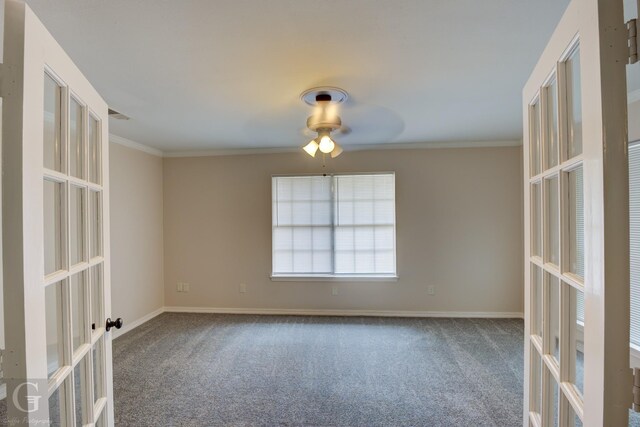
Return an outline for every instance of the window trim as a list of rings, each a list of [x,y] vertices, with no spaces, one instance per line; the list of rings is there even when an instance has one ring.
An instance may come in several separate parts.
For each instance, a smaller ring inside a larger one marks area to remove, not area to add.
[[[399,278],[398,274],[397,253],[397,210],[396,187],[396,171],[377,171],[375,172],[347,172],[315,173],[303,173],[271,174],[271,204],[273,207],[273,186],[274,178],[285,177],[311,177],[315,176],[328,177],[346,176],[369,175],[393,175],[394,179],[394,208],[393,237],[394,273],[335,274],[321,273],[316,274],[310,273],[273,273],[273,232],[274,228],[273,223],[273,208],[271,209],[272,215],[271,220],[272,224],[271,243],[271,272],[269,276],[272,282],[396,282]],[[335,228],[335,224],[332,222],[332,245],[331,249],[332,253],[332,268],[335,268],[335,244],[334,240]],[[332,203],[334,196],[332,187]]]

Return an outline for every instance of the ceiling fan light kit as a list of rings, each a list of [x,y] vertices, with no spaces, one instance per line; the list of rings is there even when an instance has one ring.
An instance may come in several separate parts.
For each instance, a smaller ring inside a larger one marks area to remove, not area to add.
[[[341,131],[343,127],[341,119],[337,114],[338,106],[349,98],[347,92],[339,88],[331,87],[320,87],[310,89],[302,93],[300,97],[302,101],[311,106],[315,107],[315,111],[313,115],[309,116],[307,120],[307,128],[319,135],[314,139],[304,146],[302,149],[314,158],[318,150],[324,154],[329,154],[333,159],[343,152],[343,148],[336,143],[331,137],[331,132],[337,131]]]

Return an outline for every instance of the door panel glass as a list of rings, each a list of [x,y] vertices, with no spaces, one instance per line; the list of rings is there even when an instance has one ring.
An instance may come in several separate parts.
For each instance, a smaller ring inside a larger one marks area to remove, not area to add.
[[[544,366],[540,355],[536,349],[532,346],[531,351],[532,358],[531,363],[531,395],[530,400],[531,402],[530,407],[530,411],[542,414],[542,379]]]
[[[580,167],[568,173],[568,182],[569,200],[567,212],[568,216],[567,224],[568,228],[569,257],[568,266],[570,272],[582,278],[584,277],[584,208],[583,185],[583,170],[581,165]]]
[[[105,362],[104,364],[105,356],[104,339],[102,336],[96,343],[92,349],[93,367],[94,398],[96,402],[101,398],[106,397],[106,385],[104,376],[105,368]]]
[[[64,195],[63,184],[45,179],[43,192],[44,228],[44,249],[45,275],[64,269],[64,249],[63,245],[64,241],[62,237],[64,228]]]
[[[102,255],[102,231],[101,208],[102,204],[101,197],[101,192],[94,191],[90,191],[90,239],[91,243],[90,245],[91,249],[90,254],[91,258],[97,257]]]
[[[532,256],[542,256],[542,198],[541,183],[536,183],[531,185],[531,252]]]
[[[83,107],[72,97],[70,102],[69,111],[69,152],[70,166],[69,175],[79,178],[84,178],[84,154],[85,150],[83,122]]]
[[[563,400],[563,406],[567,408],[564,417],[564,421],[562,424],[563,426],[574,427],[582,427],[583,425],[580,419],[575,412],[573,408],[566,398],[565,399],[564,394],[562,398]]]
[[[554,356],[556,363],[559,364],[560,356],[560,286],[558,278],[548,273],[547,272],[549,291],[549,299],[548,297],[549,307],[548,312],[549,320],[547,328],[548,338],[549,353]]]
[[[89,117],[89,180],[94,183],[99,184],[101,183],[101,149],[99,129],[100,129],[98,120],[91,114]]]
[[[81,272],[70,277],[71,297],[73,344],[73,349],[74,353],[83,344],[87,343],[86,334],[87,320],[85,314],[85,272]]]
[[[582,109],[580,61],[580,52],[577,47],[565,63],[567,100],[567,109],[569,122],[568,125],[568,158],[574,157],[582,153]]]
[[[569,379],[583,395],[584,391],[584,297],[583,292],[567,284],[563,285],[569,288],[569,316],[570,320],[569,325],[570,352]]]
[[[558,114],[557,79],[554,77],[552,81],[548,86],[544,88],[545,92],[546,122],[545,137],[545,170],[553,167],[558,164],[558,155],[559,151],[558,144],[559,139]]]
[[[104,318],[103,311],[103,305],[102,303],[103,299],[102,264],[101,264],[91,267],[90,271],[91,279],[91,322],[93,330],[96,330],[103,325]]]
[[[543,274],[541,269],[536,264],[531,264],[531,275],[532,297],[533,306],[532,307],[532,313],[533,317],[531,325],[531,334],[542,337],[543,317]]]
[[[86,397],[87,392],[86,387],[88,380],[87,375],[87,368],[88,356],[85,356],[75,367],[73,372],[74,382],[74,398],[75,420],[75,426],[82,426],[88,422],[87,416],[88,408]]]
[[[64,161],[63,148],[61,140],[61,110],[62,90],[59,86],[50,76],[44,73],[44,108],[43,139],[44,167],[60,172],[64,172]]]
[[[106,410],[103,409],[96,423],[96,427],[107,427],[106,418]]]
[[[557,427],[559,422],[558,393],[558,384],[548,368],[545,366],[545,373],[547,380],[547,391],[546,396],[544,420],[547,422],[542,425]]]
[[[85,260],[84,252],[85,254],[85,207],[86,189],[72,185],[70,187],[70,262],[72,266]]]
[[[546,207],[545,218],[547,222],[545,228],[545,251],[546,249],[545,261],[558,266],[560,257],[559,238],[560,234],[559,225],[559,200],[558,196],[559,192],[559,181],[557,176],[553,176],[552,178],[545,180],[545,203]]]
[[[48,377],[51,377],[63,364],[64,359],[63,354],[64,349],[63,338],[63,319],[62,315],[63,289],[63,282],[57,282],[46,287],[45,292],[45,308],[46,324]]]
[[[540,128],[541,118],[541,110],[539,101],[536,101],[530,108],[530,121],[531,119],[530,128],[531,135],[530,146],[530,157],[531,159],[530,164],[531,170],[530,175],[533,176],[538,175],[541,171],[541,136]]]
[[[68,387],[69,382],[67,378],[63,384],[52,393],[48,400],[50,422],[50,426],[60,427],[64,425],[63,414],[63,410],[64,406],[63,403],[65,391],[65,387]]]

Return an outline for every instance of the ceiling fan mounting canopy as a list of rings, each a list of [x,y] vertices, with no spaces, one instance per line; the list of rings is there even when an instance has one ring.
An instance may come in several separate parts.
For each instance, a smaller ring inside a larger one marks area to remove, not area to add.
[[[316,107],[315,113],[307,118],[307,127],[314,132],[325,130],[330,132],[338,130],[342,128],[342,123],[341,119],[337,113],[337,105],[343,103],[348,99],[348,95],[346,91],[342,89],[334,87],[316,87],[304,91],[300,96],[303,101],[309,105]]]
[[[301,93],[300,98],[302,101],[311,106],[317,106],[324,101],[332,104],[340,104],[344,102],[348,99],[348,93],[344,90],[340,88],[328,86],[322,86],[308,89]]]

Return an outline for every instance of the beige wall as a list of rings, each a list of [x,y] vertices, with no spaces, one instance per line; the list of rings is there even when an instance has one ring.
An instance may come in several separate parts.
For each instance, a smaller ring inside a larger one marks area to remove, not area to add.
[[[336,159],[327,161],[326,169],[321,168],[321,159],[312,159],[303,153],[183,158],[166,158],[164,162],[165,242],[165,306],[211,307],[216,308],[369,310],[384,311],[491,312],[519,313],[523,311],[523,256],[521,146],[500,148],[350,151]],[[315,173],[324,172],[396,171],[398,282],[272,282],[269,277],[271,269],[271,174]],[[190,293],[176,293],[176,282],[190,283]],[[427,285],[436,286],[436,296],[427,295]],[[239,293],[239,283],[247,283],[247,293]],[[332,284],[338,284],[339,295],[332,296]]]
[[[112,280],[112,316],[125,319],[125,327],[159,309],[164,306],[163,283],[163,169],[162,158],[117,144],[110,143],[110,197]]]

